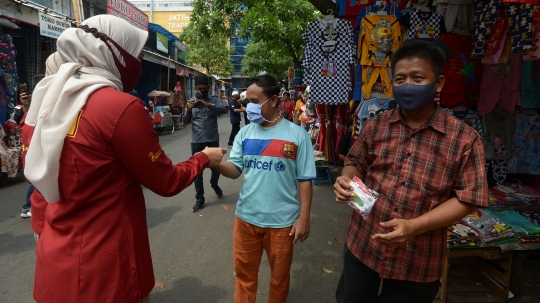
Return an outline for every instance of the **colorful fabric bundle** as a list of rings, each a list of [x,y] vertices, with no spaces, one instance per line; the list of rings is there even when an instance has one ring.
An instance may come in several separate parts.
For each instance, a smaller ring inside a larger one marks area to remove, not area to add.
[[[493,216],[484,210],[477,209],[472,213],[463,218],[462,222],[475,230],[478,234],[482,242],[492,244],[514,240],[515,240],[515,232],[510,225]]]
[[[529,242],[534,239],[540,241],[540,226],[534,224],[521,215],[517,212],[513,210],[496,211],[490,210],[486,210],[486,212],[502,221],[511,225],[517,236],[520,241],[528,238]]]
[[[480,239],[477,233],[470,227],[459,222],[456,222],[450,226],[448,226],[447,231],[447,248],[472,247],[480,245]]]
[[[518,213],[530,222],[538,226],[540,226],[540,211],[518,211]]]

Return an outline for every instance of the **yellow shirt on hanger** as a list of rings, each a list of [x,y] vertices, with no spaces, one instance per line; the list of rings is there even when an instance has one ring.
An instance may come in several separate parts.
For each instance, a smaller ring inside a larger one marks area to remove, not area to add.
[[[391,15],[371,15],[363,18],[361,22],[357,55],[360,60],[360,65],[365,66],[374,66],[391,67],[391,56],[399,47],[402,44],[404,35],[402,34],[403,30],[401,25],[396,17]]]

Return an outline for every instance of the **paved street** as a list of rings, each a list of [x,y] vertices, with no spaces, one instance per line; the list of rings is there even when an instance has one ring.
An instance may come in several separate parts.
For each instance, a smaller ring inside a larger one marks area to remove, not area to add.
[[[151,295],[151,302],[198,303],[233,302],[234,288],[234,272],[232,262],[232,235],[235,207],[242,180],[220,178],[220,185],[224,192],[224,198],[218,199],[209,185],[210,170],[206,170],[205,177],[207,207],[197,213],[192,213],[191,209],[195,201],[193,185],[175,197],[165,199],[145,189],[149,233],[156,280],[165,284],[163,289],[155,288]],[[312,205],[310,238],[303,243],[296,244],[292,271],[291,288],[288,303],[335,303],[334,294],[342,266],[341,259],[342,246],[335,239],[344,242],[350,211],[349,206],[335,204],[332,185],[327,184],[314,187],[314,196]],[[35,243],[29,220],[20,218],[20,211],[28,187],[21,175],[14,179],[0,179],[0,303],[22,303],[33,302],[32,293],[35,258]],[[190,127],[160,136],[162,147],[175,164],[190,157]],[[511,302],[538,302],[540,295],[540,258],[536,257],[526,263],[523,275],[522,294]],[[259,277],[258,303],[268,302],[269,265],[264,256]],[[231,126],[227,114],[219,118],[221,146],[226,146]],[[502,302],[495,298],[486,302]],[[326,274],[323,269],[332,271]],[[334,176],[340,171],[335,169]]]
[[[205,185],[207,206],[199,213],[192,213],[191,209],[195,201],[193,185],[173,198],[163,198],[145,189],[148,225],[156,280],[164,283],[164,289],[155,288],[151,295],[151,302],[182,302],[195,303],[232,302],[234,293],[234,272],[232,262],[232,236],[235,206],[242,181],[220,178],[220,185],[224,192],[224,198],[218,199],[209,185],[210,170],[205,171]],[[341,270],[341,254],[342,248],[336,240],[344,241],[350,210],[348,206],[335,204],[331,185],[319,185],[314,188],[310,238],[303,243],[296,244],[292,271],[291,289],[288,302],[316,303],[335,302],[334,293]],[[22,176],[15,179],[0,179],[0,302],[20,303],[33,302],[32,293],[35,256],[35,245],[29,219],[22,219],[19,214],[28,188]],[[160,136],[162,147],[175,164],[190,157],[190,127]],[[266,302],[268,297],[269,265],[264,256],[259,279],[258,302]],[[225,148],[231,127],[228,115],[224,115],[219,120],[221,145]],[[335,273],[324,273],[323,268]]]

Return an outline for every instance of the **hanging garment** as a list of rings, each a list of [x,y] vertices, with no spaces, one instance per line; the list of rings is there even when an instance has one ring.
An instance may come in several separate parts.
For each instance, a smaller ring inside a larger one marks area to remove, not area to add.
[[[484,131],[482,125],[481,120],[476,111],[472,109],[462,108],[464,109],[456,108],[452,113],[454,117],[455,117],[464,122],[468,125],[472,127],[483,137],[484,135]]]
[[[502,109],[510,113],[514,112],[515,106],[520,104],[521,86],[522,62],[522,57],[520,53],[511,53],[509,63],[491,64],[483,64],[480,99],[478,105],[478,113],[482,116],[491,111],[497,107]]]
[[[509,35],[512,40],[512,52],[515,52],[532,49],[533,41],[533,36],[535,33],[533,23],[533,15],[537,7],[529,4],[515,4],[506,4],[507,15],[508,17]]]
[[[488,41],[490,40],[493,34],[493,29],[495,26],[501,6],[501,0],[477,0],[474,21],[473,47],[472,54],[473,58],[482,58]]]
[[[354,29],[354,39],[358,45],[361,28],[361,24],[363,19],[368,16],[377,15],[377,12],[383,12],[387,15],[396,17],[397,19],[401,18],[402,14],[400,9],[398,7],[386,5],[382,7],[375,5],[369,6],[362,9],[358,15],[356,21]]]
[[[5,143],[5,139],[6,135],[2,126],[0,126],[0,168],[1,168],[0,172],[7,174],[8,177],[16,177],[18,171],[20,158],[20,150],[13,148],[9,148],[7,144]]]
[[[496,110],[485,115],[482,121],[485,134],[484,140],[485,158],[497,160],[510,159],[512,152],[513,135],[512,122],[512,118],[511,114],[497,108]]]
[[[302,36],[303,40],[306,42],[305,57],[303,64],[305,68],[305,83],[310,86],[310,102],[322,104],[332,104],[347,103],[349,100],[349,92],[352,88],[350,71],[350,67],[353,63],[354,51],[354,45],[352,37],[352,25],[347,21],[335,19],[329,21],[323,20],[317,20],[310,23]]]
[[[499,48],[493,53],[484,53],[484,58],[480,59],[483,64],[495,64],[508,62],[508,58],[511,48],[511,42],[507,40],[507,31],[505,28],[502,32],[502,34],[498,40],[492,44],[493,46],[498,45]],[[505,56],[503,58],[503,52]]]
[[[522,66],[521,99],[522,108],[540,108],[540,61],[524,61]]]
[[[412,10],[409,14],[403,15],[400,19],[401,24],[407,29],[406,39],[421,38],[428,38],[439,39],[440,34],[446,32],[445,22],[442,16],[435,12],[431,11],[427,12],[423,12],[418,10]]]
[[[371,15],[363,18],[361,22],[361,29],[357,54],[358,54],[362,68],[362,91],[365,98],[370,98],[373,85],[380,79],[385,86],[386,96],[392,96],[391,73],[391,57],[393,54],[402,43],[401,27],[397,18],[389,15]]]
[[[339,17],[346,16],[357,16],[361,13],[362,9],[366,7],[372,6],[377,2],[374,0],[339,0],[335,1],[338,6],[339,10]],[[410,4],[411,0],[383,0],[388,6],[392,6],[396,7],[400,9],[404,9]]]
[[[505,37],[508,30],[508,23],[509,19],[507,17],[505,6],[501,6],[498,14],[497,19],[492,29],[486,29],[486,31],[492,31],[492,36],[488,41],[485,48],[484,55],[488,53],[492,54],[497,52],[501,47],[501,45],[504,45],[504,41],[502,39],[504,33]]]
[[[446,33],[442,35],[440,39],[452,50],[453,54],[446,62],[443,72],[446,80],[442,90],[442,105],[450,107],[463,103],[471,103],[471,101],[477,101],[480,91],[480,87],[482,71],[481,65],[479,59],[473,59],[470,55],[472,49],[471,44],[471,36]]]
[[[16,54],[12,37],[7,34],[0,34],[0,67],[3,72],[3,77],[6,83],[7,87],[6,95],[8,99],[6,109],[7,115],[8,117],[13,114],[16,103],[16,97],[19,84],[19,78],[17,73]]]
[[[445,21],[445,27],[448,32],[452,32],[455,27],[460,29],[464,28],[471,29],[473,24],[474,8],[474,0],[434,0],[432,4],[436,6],[436,12],[442,16]]]
[[[518,113],[515,117],[514,147],[510,161],[508,161],[508,172],[516,174],[521,173],[540,175],[540,118],[538,114],[530,115],[523,113]]]

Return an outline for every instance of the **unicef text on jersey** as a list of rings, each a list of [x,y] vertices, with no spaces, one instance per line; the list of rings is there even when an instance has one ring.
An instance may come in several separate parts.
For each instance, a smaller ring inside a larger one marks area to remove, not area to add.
[[[272,171],[273,168],[276,171],[280,172],[285,171],[286,167],[285,163],[281,162],[281,161],[274,163],[274,161],[259,161],[256,159],[252,160],[249,160],[247,163],[246,168],[251,168],[261,170]]]

